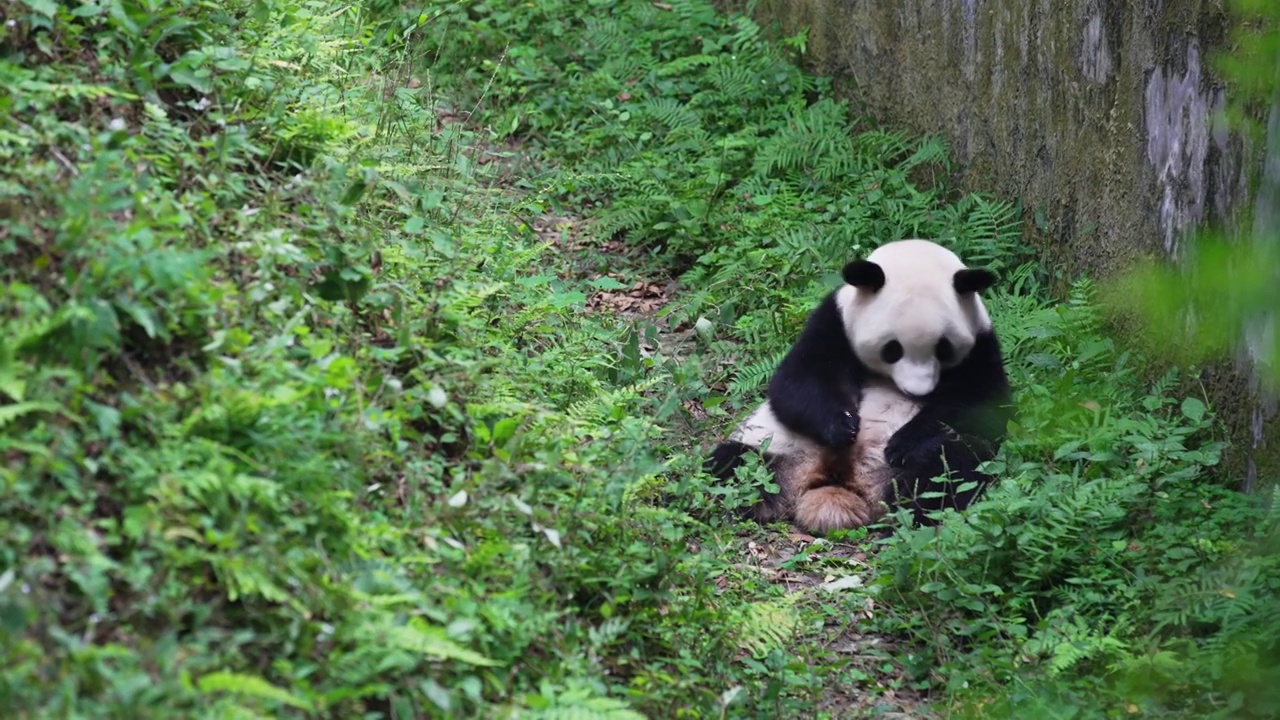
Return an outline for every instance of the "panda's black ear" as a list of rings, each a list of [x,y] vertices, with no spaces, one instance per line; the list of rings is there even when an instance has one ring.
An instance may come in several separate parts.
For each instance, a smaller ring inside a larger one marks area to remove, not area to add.
[[[873,291],[877,291],[885,285],[885,276],[881,267],[876,263],[866,260],[857,260],[849,263],[843,268],[842,274],[845,282],[853,286]]]
[[[954,289],[961,294],[975,293],[983,291],[994,285],[997,280],[997,275],[991,270],[984,268],[968,268],[957,271],[953,280]]]

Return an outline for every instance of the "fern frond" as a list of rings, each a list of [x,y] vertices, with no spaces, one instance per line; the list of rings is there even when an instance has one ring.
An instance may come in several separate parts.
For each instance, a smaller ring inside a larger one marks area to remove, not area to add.
[[[574,689],[555,694],[545,687],[541,694],[543,699],[550,702],[549,706],[538,708],[522,708],[514,717],[542,720],[646,720],[645,716],[633,710],[624,701],[597,695],[586,689]]]
[[[914,152],[899,164],[902,170],[908,171],[922,165],[931,163],[948,164],[948,146],[945,140],[939,136],[927,136],[917,141]]]
[[[460,284],[451,285],[452,292],[448,293],[443,304],[456,310],[473,311],[483,305],[486,300],[501,293],[509,287],[509,283],[502,281],[465,286]]]
[[[825,99],[789,116],[786,122],[774,136],[768,139],[757,155],[754,165],[755,172],[767,176],[792,173],[813,173],[813,178],[796,178],[804,182],[814,179],[828,181],[840,178],[857,168],[857,155],[853,139],[849,136],[844,104]],[[818,167],[826,168],[820,173],[812,171]]]
[[[741,647],[758,656],[773,650],[785,647],[789,644],[800,621],[794,607],[801,594],[797,593],[773,600],[747,604],[743,609],[742,614],[733,633]]]
[[[634,202],[614,205],[602,212],[594,218],[593,226],[600,237],[607,238],[620,234],[648,228],[658,221],[666,211],[666,197],[655,192],[651,197]]]
[[[1270,501],[1270,505],[1268,519],[1274,525],[1280,525],[1280,483],[1272,488],[1272,495]]]
[[[758,94],[758,87],[763,82],[755,69],[744,63],[722,61],[712,67],[709,76],[713,88],[720,93],[729,97],[737,97],[741,98],[754,97]]]
[[[669,97],[659,97],[642,103],[639,110],[640,113],[653,119],[672,130],[695,128],[699,127],[701,122],[699,115],[675,98]]]
[[[753,392],[762,387],[772,375],[785,354],[785,352],[747,365],[739,369],[734,380],[730,383],[728,390],[731,394],[738,396]]]
[[[761,54],[760,27],[751,18],[745,15],[740,15],[733,19],[737,29],[733,37],[732,45],[735,55]]]
[[[640,381],[608,391],[601,392],[595,396],[572,403],[565,411],[565,415],[572,423],[582,426],[602,426],[610,424],[627,403],[634,400],[663,380],[660,375],[655,374]]]
[[[723,25],[724,19],[712,4],[690,0],[671,0],[667,3],[672,11],[685,27],[718,27]]]
[[[626,52],[634,41],[635,35],[630,28],[612,18],[592,18],[587,21],[585,37],[588,46],[598,48],[603,56],[607,57],[612,61],[627,59],[635,60],[648,54],[642,53]]]
[[[860,134],[854,138],[857,153],[878,166],[891,167],[905,155],[910,148],[911,144],[906,134],[901,132],[892,132],[881,129],[875,129]]]
[[[680,57],[663,64],[657,68],[657,74],[661,77],[666,77],[683,75],[697,68],[708,67],[716,63],[716,58],[709,55],[700,54]]]

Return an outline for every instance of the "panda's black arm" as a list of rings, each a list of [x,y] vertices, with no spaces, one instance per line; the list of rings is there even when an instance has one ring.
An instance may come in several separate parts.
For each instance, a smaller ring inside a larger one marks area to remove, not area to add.
[[[965,361],[945,374],[939,386],[929,397],[916,416],[896,432],[886,447],[886,459],[892,467],[902,467],[920,462],[937,454],[940,447],[947,444],[960,443],[985,458],[994,453],[1014,414],[1012,393],[1004,367],[1001,349],[995,332],[980,333],[974,347]]]
[[[835,300],[836,296],[833,292],[811,313],[797,341],[781,362],[769,384],[768,397],[772,409],[779,422],[793,431],[828,447],[839,449],[851,445],[858,429],[857,400],[860,395],[863,370],[852,349]]]

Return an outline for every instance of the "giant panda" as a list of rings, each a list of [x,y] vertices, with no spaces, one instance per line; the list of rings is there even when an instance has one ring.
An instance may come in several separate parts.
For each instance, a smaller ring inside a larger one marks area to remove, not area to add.
[[[911,509],[915,524],[932,525],[928,514],[943,507],[966,508],[992,480],[977,468],[997,453],[1014,409],[1001,346],[980,294],[996,282],[996,274],[987,268],[968,268],[955,253],[929,240],[913,239],[887,243],[842,268],[843,285],[829,294],[811,313],[799,337],[770,380],[766,399],[705,460],[709,473],[728,481],[748,453],[764,450],[763,459],[774,474],[781,492],[768,494],[746,514],[759,522],[786,520],[813,534],[874,524],[897,502]],[[950,483],[935,481],[949,474]]]

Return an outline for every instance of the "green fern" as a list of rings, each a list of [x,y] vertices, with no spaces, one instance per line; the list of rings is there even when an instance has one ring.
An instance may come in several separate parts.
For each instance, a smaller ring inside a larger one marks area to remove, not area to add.
[[[745,63],[721,61],[711,67],[709,74],[713,89],[722,96],[732,98],[748,98],[757,96],[763,81],[755,69]]]
[[[735,626],[731,631],[742,648],[758,657],[776,649],[784,648],[791,642],[799,623],[796,606],[802,595],[797,592],[771,601],[762,601],[747,604],[741,609]]]
[[[645,716],[635,711],[624,701],[598,695],[586,689],[572,689],[557,693],[545,684],[537,699],[537,705],[522,707],[499,717],[545,720],[646,720]]]
[[[665,212],[664,196],[655,192],[650,195],[641,189],[643,200],[639,202],[618,203],[596,216],[593,223],[593,229],[600,237],[611,238],[620,234],[636,233],[643,237],[648,229],[652,227]],[[647,188],[657,188],[652,184],[647,184]]]
[[[611,18],[590,17],[585,24],[584,40],[590,46],[596,48],[601,55],[609,59],[609,63],[626,62],[639,63],[646,55],[642,53],[629,52],[637,36],[633,28],[629,28]],[[629,77],[624,74],[617,77]],[[607,63],[605,67],[611,67]]]
[[[663,381],[662,377],[656,374],[629,385],[602,392],[594,396],[571,404],[565,411],[566,417],[576,425],[601,427],[610,425],[621,415],[620,410],[628,403],[638,398],[644,393]]]
[[[926,164],[942,164],[946,170],[949,164],[949,146],[941,136],[930,135],[917,140],[914,144],[914,150],[907,157],[896,164],[900,170],[909,171]],[[907,144],[903,141],[898,152],[904,152],[907,148]]]
[[[712,4],[695,0],[671,0],[668,4],[682,27],[704,27],[709,26],[718,27],[725,23],[725,18],[718,13]]]
[[[217,671],[203,674],[195,684],[200,693],[210,695],[224,693],[280,703],[306,711],[313,711],[313,703],[271,683],[256,675],[225,671]]]
[[[728,391],[735,396],[739,396],[758,391],[775,372],[785,353],[751,363],[739,369],[733,381],[728,387]]]
[[[849,126],[844,105],[833,100],[825,99],[785,119],[779,132],[768,140],[756,157],[754,170],[764,176],[801,172],[811,172],[815,167],[824,169],[822,173],[815,173],[815,179],[825,181],[837,180],[856,169],[857,163],[853,140],[848,133]]]
[[[1127,645],[1115,638],[1106,636],[1086,635],[1057,643],[1053,646],[1049,666],[1052,674],[1062,674],[1082,661],[1102,655],[1118,655],[1127,651]]]
[[[713,55],[697,54],[677,57],[661,65],[657,71],[658,75],[664,77],[685,75],[703,68],[710,67],[718,61]]]
[[[733,52],[738,55],[744,55],[758,53],[761,45],[761,36],[760,27],[749,16],[739,15],[732,20],[736,29],[732,41]]]
[[[698,114],[675,98],[667,97],[660,97],[642,103],[640,107],[641,114],[647,116],[664,125],[671,130],[682,130],[689,131],[700,127],[701,120]]]

